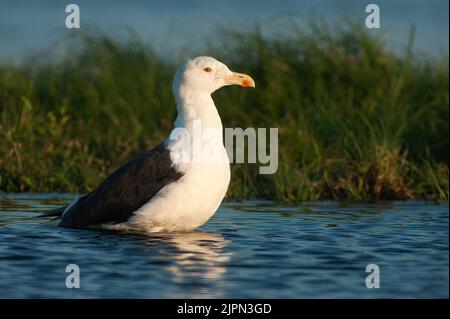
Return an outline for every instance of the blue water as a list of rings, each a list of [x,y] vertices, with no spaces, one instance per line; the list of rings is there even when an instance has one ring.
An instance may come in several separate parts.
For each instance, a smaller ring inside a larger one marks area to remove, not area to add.
[[[448,205],[434,205],[421,202],[398,202],[378,204],[356,204],[348,205],[332,201],[294,204],[286,204],[264,201],[229,202],[223,204],[212,220],[193,233],[144,235],[57,228],[54,221],[31,218],[39,212],[68,202],[74,195],[47,194],[43,195],[22,195],[2,194],[0,198],[0,298],[100,298],[104,297],[137,298],[348,298],[414,298],[449,298],[448,219]],[[367,264],[378,264],[380,271],[380,288],[367,289],[365,284]],[[80,288],[66,289],[67,264],[78,264],[80,271]]]

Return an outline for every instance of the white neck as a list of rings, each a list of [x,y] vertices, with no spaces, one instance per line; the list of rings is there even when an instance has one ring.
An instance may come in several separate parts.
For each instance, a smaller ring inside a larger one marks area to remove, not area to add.
[[[188,158],[193,160],[194,163],[204,163],[213,162],[226,163],[227,168],[229,163],[223,143],[223,130],[221,120],[211,95],[207,93],[189,90],[178,89],[175,93],[176,98],[178,115],[174,124],[175,128],[165,143],[171,150],[171,157],[178,158],[181,156],[184,160],[184,155],[187,147],[189,154]],[[187,132],[188,144],[181,144],[174,142],[179,140],[178,129],[183,129],[183,138]]]
[[[174,123],[175,128],[181,127],[192,131],[192,125],[194,121],[200,122],[202,130],[210,128],[219,129],[222,133],[222,123],[216,107],[212,98],[209,93],[194,91],[181,87],[176,94],[176,102],[178,115]]]

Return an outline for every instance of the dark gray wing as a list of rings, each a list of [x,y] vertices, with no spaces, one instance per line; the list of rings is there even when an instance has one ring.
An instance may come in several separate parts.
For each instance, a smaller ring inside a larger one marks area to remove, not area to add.
[[[65,227],[82,228],[96,225],[104,223],[118,223],[126,221],[133,213],[145,204],[160,190],[165,186],[181,178],[182,174],[173,167],[170,157],[170,152],[162,144],[154,149],[137,157],[119,168],[99,185],[94,191],[80,198],[63,214],[59,226]]]

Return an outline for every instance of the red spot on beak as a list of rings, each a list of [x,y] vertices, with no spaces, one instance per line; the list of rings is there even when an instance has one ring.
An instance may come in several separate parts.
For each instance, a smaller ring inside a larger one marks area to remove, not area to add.
[[[241,82],[241,86],[244,87],[249,87],[251,86],[251,82],[248,80],[244,80]]]

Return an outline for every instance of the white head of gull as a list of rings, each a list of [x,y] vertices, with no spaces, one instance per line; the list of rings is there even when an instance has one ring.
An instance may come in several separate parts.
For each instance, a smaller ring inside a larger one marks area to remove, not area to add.
[[[172,86],[178,113],[171,135],[162,143],[152,150],[141,155],[120,167],[91,192],[75,200],[67,206],[51,211],[41,216],[56,216],[60,219],[59,226],[65,227],[82,228],[100,227],[109,229],[136,230],[148,232],[171,232],[191,231],[202,225],[216,212],[226,193],[230,179],[229,161],[222,140],[222,122],[213,100],[211,94],[223,86],[232,85],[239,85],[243,87],[256,87],[253,79],[248,75],[230,71],[226,65],[211,57],[202,56],[185,62],[176,72]]]

